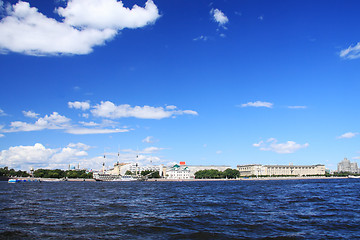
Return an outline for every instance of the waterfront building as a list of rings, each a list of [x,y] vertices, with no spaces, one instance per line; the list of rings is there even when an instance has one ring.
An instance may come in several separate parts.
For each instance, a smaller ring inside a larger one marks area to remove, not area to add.
[[[231,168],[230,166],[220,165],[186,165],[186,163],[182,161],[180,164],[176,164],[167,170],[166,174],[168,179],[189,179],[189,178],[193,179],[195,178],[195,174],[197,171],[214,169],[215,170],[224,171],[229,168]]]
[[[338,163],[337,170],[339,172],[345,172],[356,173],[360,173],[360,168],[359,170],[358,166],[356,162],[350,162],[347,158],[343,158],[345,159]]]
[[[159,175],[161,176],[165,176],[164,171],[165,173],[166,169],[163,164],[159,165],[145,165],[145,166],[138,163],[117,163],[114,165],[114,169],[117,167],[115,166],[119,166],[119,172],[121,175],[125,175],[126,172],[129,171],[133,173],[137,173],[139,174],[143,171],[159,171]]]
[[[267,165],[253,164],[248,165],[238,165],[237,168],[240,172],[240,176],[306,176],[321,175],[325,175],[325,165],[318,164],[316,165]]]
[[[168,169],[170,170],[166,171],[166,175],[168,179],[190,179],[190,172],[189,168],[185,165],[184,164],[182,165],[175,164],[175,165]]]

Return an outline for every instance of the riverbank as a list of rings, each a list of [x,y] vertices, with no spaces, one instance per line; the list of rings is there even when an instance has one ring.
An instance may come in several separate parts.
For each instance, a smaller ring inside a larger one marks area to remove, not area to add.
[[[305,180],[324,179],[345,179],[349,177],[327,177],[317,176],[315,177],[269,177],[249,178],[229,179],[149,179],[146,181],[152,181],[152,182],[156,181],[163,182],[180,182],[199,181],[255,181],[274,180]]]
[[[25,177],[15,177],[13,178],[8,178],[11,179],[15,179],[29,181],[49,182],[62,182],[66,181],[71,182],[95,182],[95,179],[91,179],[73,178],[64,179],[50,178],[43,178]]]
[[[228,179],[167,179],[157,178],[149,179],[146,181],[153,182],[201,182],[207,181],[205,182],[214,181],[261,181],[282,180],[314,180],[319,179],[317,180],[326,179],[346,179],[349,177],[326,177],[317,176],[313,177],[268,177],[250,178]],[[66,182],[64,181],[73,182],[95,182],[95,179],[70,178],[65,180],[64,179],[48,178],[39,178],[23,177],[19,177],[17,178],[9,178],[11,179],[15,179],[31,181],[48,182]]]

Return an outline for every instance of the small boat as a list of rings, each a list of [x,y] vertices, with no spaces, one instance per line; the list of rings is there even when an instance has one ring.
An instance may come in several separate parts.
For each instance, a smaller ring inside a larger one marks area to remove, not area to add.
[[[349,175],[348,178],[360,179],[360,176]]]
[[[40,180],[38,179],[33,179],[30,178],[26,179],[10,179],[9,178],[8,183],[12,183],[27,182],[40,182]]]

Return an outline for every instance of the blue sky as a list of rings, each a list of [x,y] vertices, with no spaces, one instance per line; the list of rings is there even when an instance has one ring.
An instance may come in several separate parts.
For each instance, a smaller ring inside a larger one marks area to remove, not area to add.
[[[234,167],[239,164],[324,164],[331,169],[336,169],[336,164],[345,157],[355,161],[360,158],[358,105],[359,99],[360,33],[357,29],[359,1],[173,1],[157,0],[151,1],[77,0],[67,1],[56,0],[52,1],[0,1],[0,67],[1,71],[0,106],[0,165],[26,170],[30,167],[67,168],[69,164],[100,170],[104,151],[107,155],[106,164],[110,167],[117,159],[117,153],[120,149],[120,161],[133,162],[137,153],[142,164],[168,164],[185,160],[189,165],[228,165]]]

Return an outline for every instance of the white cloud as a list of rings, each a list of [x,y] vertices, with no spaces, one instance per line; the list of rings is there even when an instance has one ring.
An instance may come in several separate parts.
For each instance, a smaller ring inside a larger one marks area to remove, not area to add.
[[[217,154],[221,154],[223,152],[221,150],[217,150],[216,153]]]
[[[308,147],[310,145],[307,143],[303,144],[299,144],[295,142],[291,141],[288,141],[284,143],[277,143],[277,141],[275,138],[271,138],[266,141],[267,142],[262,141],[253,144],[254,147],[258,147],[261,151],[272,151],[280,154],[284,154],[293,153],[299,150],[300,149]]]
[[[55,148],[57,149],[46,148],[42,143],[37,143],[33,146],[19,146],[11,147],[7,150],[2,150],[0,153],[0,165],[18,169],[27,170],[31,167],[38,168],[59,168],[66,169],[68,166],[68,164],[81,163],[82,166],[86,166],[86,159],[83,158],[88,155],[87,150],[91,148],[87,145],[82,143],[73,144],[73,142],[64,148]]]
[[[254,143],[253,146],[256,147],[260,147],[263,143],[263,141],[258,142],[260,143]]]
[[[0,138],[5,137],[5,135],[4,134],[0,134]]]
[[[305,109],[308,107],[306,106],[288,106],[289,109]]]
[[[41,143],[37,143],[33,146],[21,146],[11,147],[7,150],[2,150],[0,154],[0,165],[16,168],[29,169],[28,168],[24,168],[24,164],[26,166],[30,165],[31,166],[46,166],[51,156],[56,153],[56,149],[46,149]]]
[[[68,107],[71,108],[80,109],[84,111],[89,109],[90,107],[90,106],[89,102],[82,102],[76,101],[74,102],[68,102]]]
[[[201,36],[194,38],[193,41],[207,41],[208,39],[208,37],[206,36],[201,35]]]
[[[152,0],[147,1],[144,8],[134,5],[131,9],[124,7],[122,1],[110,0],[72,0],[67,3],[67,8],[58,8],[57,11],[59,15],[64,17],[67,24],[79,27],[87,27],[99,29],[108,29],[108,28],[120,30],[126,28],[138,28],[143,27],[149,24],[153,24],[160,16],[157,7]]]
[[[132,9],[124,8],[122,3],[115,0],[72,0],[67,3],[67,8],[58,8],[56,11],[59,15],[64,17],[64,22],[59,22],[53,18],[49,18],[41,13],[34,7],[30,7],[30,3],[21,1],[6,9],[7,16],[0,21],[0,51],[5,52],[9,51],[32,55],[51,55],[74,54],[87,54],[92,52],[94,46],[104,45],[106,41],[110,40],[116,35],[118,31],[124,28],[134,28],[143,27],[156,21],[159,17],[158,10],[155,4],[150,0],[146,4],[144,9],[135,5]]]
[[[147,136],[146,138],[141,141],[143,142],[148,143],[152,143],[156,142],[154,141],[152,136]]]
[[[148,154],[157,152],[161,150],[163,150],[163,148],[153,147],[148,147],[144,149],[140,152],[143,153]]]
[[[349,46],[347,49],[341,50],[340,54],[339,54],[341,58],[350,59],[356,59],[360,57],[360,42],[359,42],[354,46]]]
[[[50,115],[46,115],[42,118],[38,118],[38,120],[34,123],[29,123],[18,121],[11,122],[10,127],[12,128],[8,129],[4,129],[1,131],[6,132],[11,132],[32,131],[37,131],[45,129],[64,129],[68,127],[69,125],[70,119],[57,113],[58,112],[54,112]]]
[[[342,134],[343,135],[336,137],[339,139],[348,138],[352,138],[356,136],[357,134],[358,136],[358,133],[349,132]]]
[[[117,133],[128,132],[131,130],[127,129],[110,129],[92,128],[71,128],[66,130],[67,133],[78,135],[95,134],[106,134]]]
[[[257,101],[255,102],[249,102],[241,105],[241,107],[262,107],[271,108],[273,107],[273,103],[267,102]]]
[[[177,115],[187,114],[194,115],[198,115],[197,111],[187,110],[169,110],[162,107],[158,107],[144,106],[143,107],[139,106],[132,107],[128,104],[118,105],[118,106],[113,103],[109,101],[108,101],[95,105],[91,111],[92,114],[97,117],[116,118],[132,117],[144,119],[159,119],[168,118]]]
[[[177,107],[173,105],[170,105],[166,106],[166,109],[169,110],[173,110],[177,109]]]
[[[213,17],[214,21],[218,23],[220,27],[221,26],[224,26],[224,24],[228,23],[229,19],[228,18],[221,10],[217,9],[211,9],[210,13]]]
[[[21,112],[25,115],[24,116],[31,118],[38,118],[39,114],[36,113],[31,111],[23,111]]]
[[[87,113],[83,113],[81,116],[85,118],[89,118],[89,114]]]
[[[80,30],[63,23],[47,17],[41,13],[36,8],[32,7],[26,2],[19,1],[17,4],[13,5],[12,9],[7,12],[8,16],[4,18],[0,21],[0,49],[4,51],[9,51],[32,55],[47,55],[70,54],[87,54],[91,52],[93,47],[98,45],[102,45],[116,35],[116,31],[112,29],[99,30],[95,29],[84,29]]]
[[[81,122],[79,123],[86,127],[80,127],[71,124],[71,119],[61,115],[54,111],[51,115],[44,115],[46,117],[38,118],[35,123],[30,123],[19,121],[15,121],[10,123],[10,128],[4,130],[3,125],[0,129],[0,132],[10,133],[13,132],[19,132],[38,131],[48,129],[63,129],[67,133],[79,135],[90,134],[106,134],[115,133],[128,132],[131,130],[124,128],[120,129],[115,127],[119,124],[115,122],[110,120],[103,120],[100,124],[93,122]],[[114,127],[109,129],[108,127]]]
[[[50,162],[53,164],[62,164],[77,161],[79,157],[84,157],[88,155],[89,154],[85,151],[68,147],[65,147],[59,152],[55,154],[50,158]]]
[[[92,146],[87,145],[83,143],[77,142],[79,143],[69,143],[67,146],[67,147],[74,148],[82,149],[86,151],[92,148],[90,147]]]
[[[0,111],[0,116],[7,116],[7,115],[1,108]]]
[[[101,125],[98,123],[96,123],[92,121],[90,122],[86,122],[80,121],[79,123],[83,125],[83,126],[90,127],[95,127]]]

